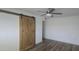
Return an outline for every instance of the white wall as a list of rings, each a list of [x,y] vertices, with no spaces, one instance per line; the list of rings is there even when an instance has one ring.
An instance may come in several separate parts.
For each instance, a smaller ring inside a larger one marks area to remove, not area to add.
[[[41,17],[37,17],[36,20],[36,44],[38,44],[38,43],[42,42],[42,18]]]
[[[14,51],[18,50],[19,44],[19,20],[18,16],[12,15],[10,14],[0,13],[0,50],[3,51],[8,51],[6,50],[11,51],[13,50]]]
[[[45,25],[45,38],[55,40],[69,43],[79,45],[79,16],[72,16],[68,17],[62,17],[54,18],[46,20]]]
[[[14,51],[15,50],[19,50],[19,17],[15,15],[8,14],[4,13],[0,13],[0,31],[1,29],[0,34],[0,50],[10,50],[8,51],[13,50]],[[10,9],[3,9],[6,10],[10,11],[24,14],[30,16],[34,16],[36,19],[36,31],[35,34],[36,32],[35,38],[36,36],[35,41],[36,45],[37,44],[41,42],[42,42],[42,18],[27,12],[28,11],[22,11],[24,10],[20,11],[22,10],[12,9],[8,8]],[[4,42],[3,43],[3,41],[4,41]],[[7,49],[7,47],[8,47],[8,48]]]
[[[42,17],[35,15],[27,11],[21,10],[23,9],[19,10],[21,9],[11,8],[3,8],[3,10],[11,11],[14,12],[26,15],[30,16],[34,16],[36,19],[36,42],[35,40],[36,44],[37,44],[41,42],[42,42]]]

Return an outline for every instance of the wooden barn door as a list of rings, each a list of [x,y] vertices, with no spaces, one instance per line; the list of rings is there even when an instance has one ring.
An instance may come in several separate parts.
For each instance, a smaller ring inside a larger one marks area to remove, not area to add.
[[[34,47],[35,43],[35,18],[33,17],[25,16],[21,16],[20,19],[20,35],[21,33],[20,37],[21,35],[20,39],[21,37],[20,44],[20,50],[27,50],[33,47]]]

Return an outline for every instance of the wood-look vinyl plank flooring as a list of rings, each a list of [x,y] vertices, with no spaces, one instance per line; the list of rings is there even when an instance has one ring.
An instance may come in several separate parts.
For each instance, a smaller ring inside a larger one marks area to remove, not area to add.
[[[49,40],[45,39],[44,41],[38,44],[33,48],[28,51],[79,51],[79,46],[77,45],[70,44],[57,41],[51,40]]]

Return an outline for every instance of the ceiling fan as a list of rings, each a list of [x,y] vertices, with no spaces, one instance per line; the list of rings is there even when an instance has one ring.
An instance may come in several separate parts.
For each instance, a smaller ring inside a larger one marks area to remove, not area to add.
[[[55,13],[53,12],[57,9],[53,8],[47,8],[49,9],[45,12],[42,13],[45,13],[40,16],[46,16],[53,17],[53,15],[62,15],[64,13]]]

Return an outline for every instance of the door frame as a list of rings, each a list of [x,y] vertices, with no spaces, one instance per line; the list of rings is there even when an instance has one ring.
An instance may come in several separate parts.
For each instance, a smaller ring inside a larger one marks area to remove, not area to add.
[[[35,46],[36,38],[36,23],[35,19],[36,21],[35,17],[31,16],[22,15],[20,16],[19,17],[19,37],[20,35],[19,40],[19,51],[23,51],[22,48],[22,41],[21,43],[22,39],[22,16],[31,17],[34,19],[35,28],[34,31],[35,32],[34,35],[34,42],[33,46],[34,44],[33,48]]]

